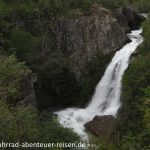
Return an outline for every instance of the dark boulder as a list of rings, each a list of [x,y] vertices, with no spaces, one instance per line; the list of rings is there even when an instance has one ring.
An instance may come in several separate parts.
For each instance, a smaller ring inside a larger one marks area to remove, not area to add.
[[[95,135],[95,136],[102,137],[100,136],[105,137],[109,137],[113,134],[116,129],[116,120],[113,116],[109,115],[104,115],[106,116],[95,116],[93,120],[85,124],[84,126],[87,131]]]

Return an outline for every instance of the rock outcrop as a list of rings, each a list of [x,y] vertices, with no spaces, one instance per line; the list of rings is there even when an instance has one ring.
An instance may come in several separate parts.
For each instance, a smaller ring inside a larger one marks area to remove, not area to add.
[[[78,77],[81,73],[85,71],[85,68],[88,61],[89,61],[98,53],[106,54],[115,51],[121,47],[126,41],[127,39],[125,31],[118,23],[117,19],[114,18],[112,13],[108,10],[97,5],[92,7],[88,14],[84,14],[84,15],[81,14],[75,17],[66,19],[60,19],[55,27],[56,42],[57,48],[58,50],[62,50],[72,61],[71,65],[70,63],[70,68],[74,71]]]
[[[89,122],[84,125],[86,130],[91,133],[99,137],[103,136],[104,137],[109,137],[113,134],[116,129],[116,120],[113,116],[107,115],[109,116],[105,115],[107,116],[95,116],[93,120]]]
[[[129,8],[120,8],[116,9],[114,13],[115,17],[118,21],[119,24],[125,28],[128,33],[130,30],[137,29],[138,26],[139,28],[140,23],[145,20],[145,17],[141,15],[140,15],[135,11],[131,8],[127,7]]]

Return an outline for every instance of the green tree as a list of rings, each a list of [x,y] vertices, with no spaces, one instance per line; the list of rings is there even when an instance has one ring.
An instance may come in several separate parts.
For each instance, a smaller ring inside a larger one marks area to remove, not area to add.
[[[34,61],[35,65],[37,61],[38,60],[36,59],[40,57],[40,55],[39,57],[40,53],[40,39],[38,37],[32,36],[33,35],[29,32],[26,32],[22,30],[20,30],[14,29],[16,30],[12,30],[12,32],[10,34],[8,44],[9,42],[9,53],[11,54],[15,54],[19,60],[24,61],[26,61],[28,65],[32,65]]]

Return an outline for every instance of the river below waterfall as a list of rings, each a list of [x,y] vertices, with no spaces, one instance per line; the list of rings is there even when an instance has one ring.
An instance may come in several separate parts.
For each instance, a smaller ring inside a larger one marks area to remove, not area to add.
[[[64,127],[74,129],[72,130],[77,133],[82,137],[80,138],[86,139],[87,135],[84,128],[84,124],[92,120],[96,115],[100,116],[105,115],[112,115],[117,118],[117,112],[121,105],[120,99],[121,87],[121,81],[124,73],[128,66],[130,57],[139,45],[143,42],[143,38],[140,34],[142,33],[142,29],[138,30],[135,30],[131,32],[128,36],[131,40],[131,42],[127,44],[122,48],[118,51],[116,53],[112,60],[108,66],[102,78],[98,84],[95,90],[95,92],[91,100],[91,101],[87,107],[83,109],[75,108],[70,108],[57,112],[54,113],[58,115],[58,118],[59,121]]]

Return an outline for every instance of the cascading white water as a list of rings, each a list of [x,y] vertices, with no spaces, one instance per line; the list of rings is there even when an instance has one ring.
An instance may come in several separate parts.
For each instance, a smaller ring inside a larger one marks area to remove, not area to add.
[[[117,52],[108,66],[106,70],[104,75],[101,80],[98,84],[90,104],[84,109],[72,108],[70,108],[54,113],[58,115],[59,122],[65,127],[67,128],[71,128],[77,133],[84,139],[88,138],[87,137],[87,135],[84,129],[84,124],[90,121],[97,115],[99,116],[104,115],[113,115],[115,118],[118,110],[121,105],[120,101],[121,85],[121,81],[123,74],[127,68],[129,63],[129,59],[131,55],[136,49],[143,41],[143,37],[140,34],[142,33],[142,29],[138,30],[135,30],[131,32],[128,36],[131,40],[131,42],[127,44],[121,49]]]

